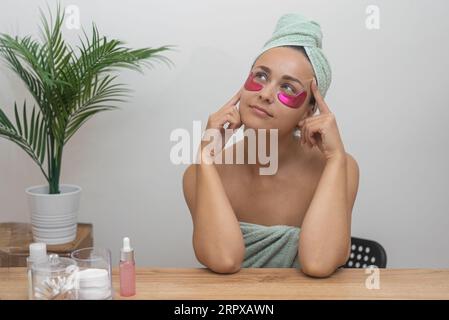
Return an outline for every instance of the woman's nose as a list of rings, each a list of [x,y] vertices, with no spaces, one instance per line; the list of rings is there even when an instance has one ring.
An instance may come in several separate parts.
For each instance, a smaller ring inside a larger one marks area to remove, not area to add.
[[[266,85],[259,91],[259,97],[260,99],[265,101],[268,103],[273,103],[275,95],[275,90],[274,86]]]

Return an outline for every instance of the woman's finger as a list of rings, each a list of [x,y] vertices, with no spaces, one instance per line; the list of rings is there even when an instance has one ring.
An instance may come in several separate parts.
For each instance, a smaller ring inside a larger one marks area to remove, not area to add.
[[[229,114],[232,114],[234,111],[236,106],[226,105],[221,108],[221,109],[216,112],[217,117],[223,118],[224,117]]]
[[[309,129],[308,124],[309,123],[305,123],[303,127],[303,143],[305,146],[308,142],[307,137],[307,133]]]
[[[230,105],[234,106],[239,102],[241,95],[242,91],[243,91],[241,87],[238,92],[230,99],[226,105]]]
[[[226,118],[229,123],[229,129],[235,129],[239,127],[240,123],[240,117],[238,115],[232,114],[227,114]]]
[[[321,122],[326,119],[326,115],[319,115],[315,116],[306,118],[308,119],[303,120],[298,123],[298,127],[299,125],[300,127],[305,124],[312,124],[316,123]]]
[[[229,111],[236,106],[240,99],[242,91],[242,89],[240,89],[234,96],[217,111],[217,113],[221,112],[225,112]]]
[[[314,78],[311,85],[312,89],[312,92],[317,104],[320,114],[330,113],[331,112],[329,108],[325,102],[318,89],[317,82],[316,84],[316,79]]]
[[[317,145],[317,142],[315,138],[315,135],[320,133],[320,130],[321,126],[319,125],[311,125],[308,132],[308,138],[313,145]]]
[[[307,129],[305,137],[307,145],[311,148],[313,147],[313,143],[311,139],[311,132],[312,128],[309,124],[307,127]]]
[[[325,115],[321,115],[317,114],[319,115],[314,115],[306,118],[302,120],[298,123],[298,127],[300,127],[300,128],[307,123],[313,123],[318,120],[322,120]]]
[[[235,117],[240,121],[241,120],[240,118],[240,114],[239,110],[235,107],[234,109],[233,107],[232,113],[234,116]]]
[[[301,138],[300,140],[302,145],[309,142],[308,138],[307,133],[309,129],[310,124],[314,123],[316,121],[320,119],[313,119],[312,121],[311,117],[308,118],[303,120],[298,123],[301,133]]]
[[[302,127],[301,136],[301,144],[305,144],[311,148],[313,148],[314,145],[318,146],[316,140],[314,136],[316,132],[319,132],[319,128],[321,128],[322,123],[310,123],[308,120],[307,123]]]
[[[301,142],[303,145],[307,143],[307,132],[308,128],[307,124],[305,124],[302,126],[301,133]]]

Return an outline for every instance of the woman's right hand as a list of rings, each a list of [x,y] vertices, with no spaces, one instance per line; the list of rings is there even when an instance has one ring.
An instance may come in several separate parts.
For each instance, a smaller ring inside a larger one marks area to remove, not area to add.
[[[243,88],[241,88],[228,102],[217,111],[209,116],[206,128],[206,132],[209,129],[217,129],[220,133],[222,138],[220,143],[220,141],[209,140],[210,135],[206,135],[206,139],[202,138],[201,145],[202,154],[205,147],[212,143],[215,145],[215,143],[222,144],[217,146],[217,150],[221,151],[226,144],[228,139],[232,136],[225,137],[225,129],[232,129],[235,130],[242,126],[239,109],[238,110],[237,105],[240,100],[241,95]],[[211,152],[210,156],[214,156],[213,151],[215,149],[211,149],[212,153]],[[225,128],[225,123],[229,123],[229,125]]]

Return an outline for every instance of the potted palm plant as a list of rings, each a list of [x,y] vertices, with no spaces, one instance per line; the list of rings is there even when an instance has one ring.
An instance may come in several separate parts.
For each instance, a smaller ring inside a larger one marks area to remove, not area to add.
[[[158,60],[169,64],[170,60],[159,53],[170,50],[171,46],[152,48],[132,49],[125,47],[121,41],[100,36],[97,28],[94,23],[90,37],[84,31],[84,38],[80,38],[81,44],[75,49],[65,42],[62,35],[64,16],[58,4],[55,19],[49,11],[50,20],[41,12],[42,23],[41,34],[42,41],[38,41],[29,36],[23,37],[12,37],[6,34],[0,34],[0,57],[23,82],[34,100],[32,109],[25,99],[21,108],[15,102],[13,113],[10,118],[0,109],[0,136],[12,141],[22,148],[38,166],[47,181],[47,185],[28,187],[26,192],[30,206],[33,235],[34,240],[51,244],[67,243],[75,239],[81,188],[75,185],[60,184],[60,180],[64,147],[81,126],[89,119],[97,113],[117,108],[117,103],[124,101],[128,91],[125,85],[117,82],[117,71],[121,69],[131,69],[142,72],[142,66],[152,66],[151,61]]]

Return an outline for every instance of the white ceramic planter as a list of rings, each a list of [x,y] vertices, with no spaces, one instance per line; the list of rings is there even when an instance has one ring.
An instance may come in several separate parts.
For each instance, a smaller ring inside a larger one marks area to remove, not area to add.
[[[43,242],[52,245],[67,243],[73,241],[76,237],[76,229],[80,200],[81,190],[80,186],[64,184],[60,186],[61,194],[48,194],[49,189],[48,185],[34,186],[26,189],[27,196],[30,210],[33,236],[33,240],[37,242]]]

